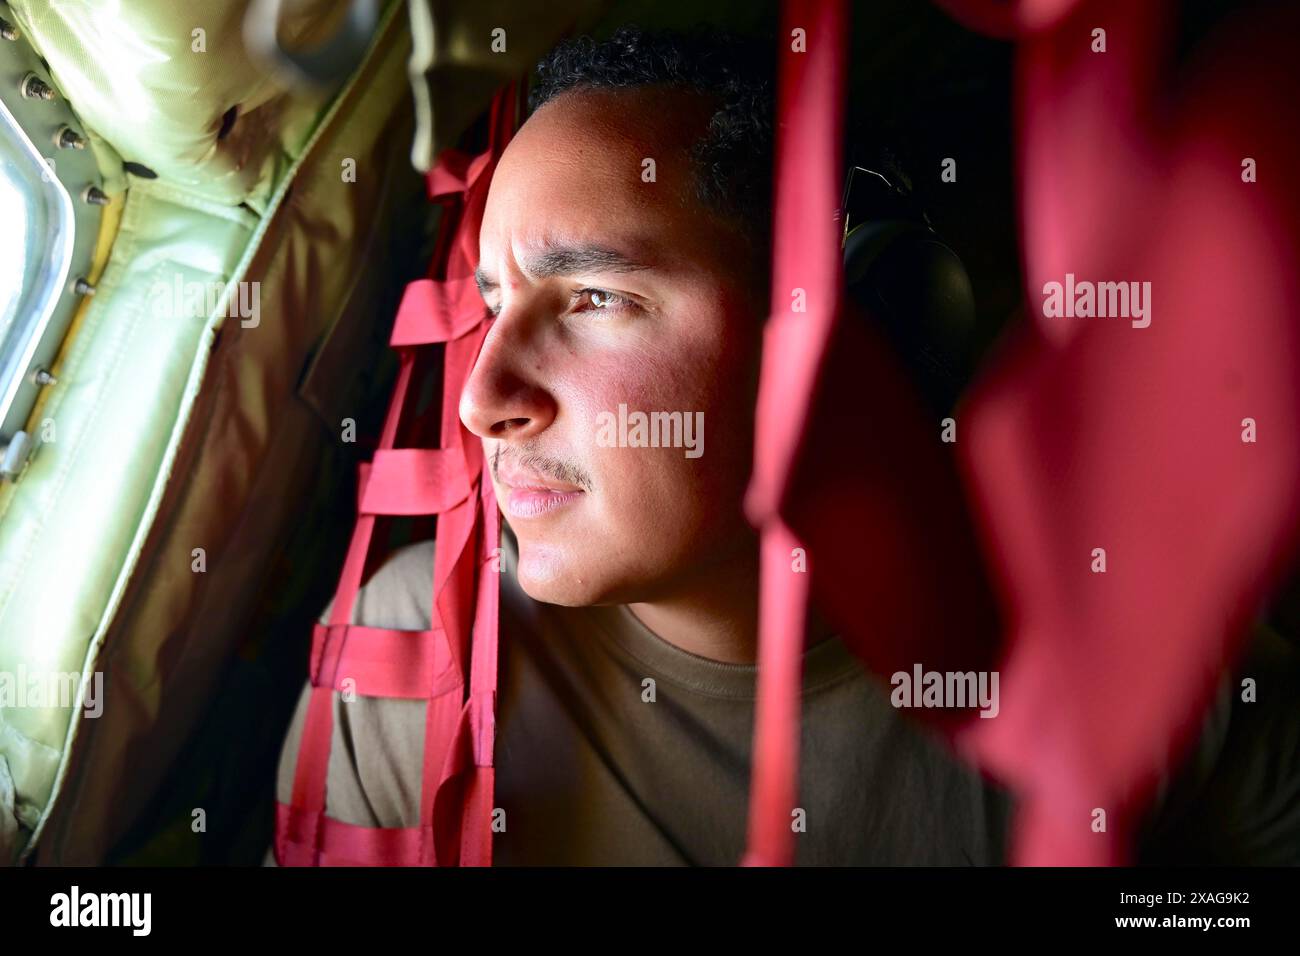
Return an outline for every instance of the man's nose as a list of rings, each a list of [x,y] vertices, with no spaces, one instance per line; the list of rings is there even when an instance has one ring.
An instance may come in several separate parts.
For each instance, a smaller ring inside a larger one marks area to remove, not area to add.
[[[556,414],[554,399],[537,375],[537,343],[529,338],[530,332],[524,317],[516,312],[511,317],[499,316],[490,326],[479,354],[461,395],[459,410],[461,420],[470,431],[481,438],[519,440],[538,434],[551,424]]]

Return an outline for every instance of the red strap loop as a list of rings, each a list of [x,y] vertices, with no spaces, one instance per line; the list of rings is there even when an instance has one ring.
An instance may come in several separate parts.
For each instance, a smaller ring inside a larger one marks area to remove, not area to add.
[[[807,52],[793,52],[787,43],[780,44],[772,314],[766,330],[757,410],[754,472],[745,509],[762,534],[758,689],[746,864],[788,865],[794,861],[794,841],[789,819],[797,798],[801,668],[807,588],[805,576],[789,574],[790,549],[797,543],[781,519],[781,507],[823,359],[839,309],[842,273],[841,252],[835,216],[840,197],[847,14],[843,0],[787,0],[783,8],[785,38],[796,26],[807,30]],[[781,308],[796,287],[805,290],[808,313],[794,316]]]
[[[430,515],[444,513],[467,498],[471,489],[460,450],[402,448],[398,449],[379,449],[375,453],[361,497],[360,512],[364,515]]]
[[[282,866],[307,865],[338,866],[420,866],[420,846],[428,836],[420,827],[406,828],[364,827],[349,824],[321,814],[312,814],[294,806],[276,803],[277,861]]]
[[[322,659],[329,662],[328,667],[321,667],[313,676],[314,685],[340,691],[351,691],[360,696],[411,699],[425,699],[442,695],[463,687],[463,679],[448,648],[445,634],[441,628],[418,631],[409,631],[349,625],[318,625],[314,634],[323,647]]]
[[[451,341],[469,333],[486,318],[487,310],[472,275],[443,280],[423,279],[409,283],[404,292],[390,339],[392,347],[411,347]]]
[[[479,443],[460,423],[456,407],[486,331],[486,312],[471,278],[477,262],[477,236],[491,172],[514,131],[524,88],[521,81],[498,92],[491,109],[488,150],[472,159],[458,151],[444,151],[428,181],[430,196],[461,203],[460,213],[443,217],[457,228],[438,272],[454,278],[414,282],[406,290],[391,340],[401,351],[399,376],[374,461],[361,467],[359,514],[328,623],[315,628],[310,669],[313,686],[289,804],[277,806],[275,849],[281,865],[490,865],[498,627],[498,575],[485,571],[486,558],[498,556],[499,516]],[[420,826],[410,828],[366,828],[342,823],[324,814],[335,692],[346,687],[368,696],[427,698]],[[350,624],[375,526],[378,515],[439,515],[432,586],[434,627],[426,631],[398,631]],[[440,449],[393,448],[416,366],[413,348],[445,342]],[[464,685],[473,685],[470,700],[464,700]]]

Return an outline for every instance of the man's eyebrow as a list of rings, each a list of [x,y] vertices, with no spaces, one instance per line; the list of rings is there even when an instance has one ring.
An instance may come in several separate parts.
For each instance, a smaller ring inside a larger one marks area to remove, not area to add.
[[[580,247],[555,247],[533,256],[526,257],[521,263],[522,270],[531,277],[537,279],[591,272],[631,273],[652,268],[649,264],[638,261],[617,250],[599,247],[584,246]],[[481,294],[485,295],[498,287],[498,282],[488,276],[481,266],[475,270],[475,280]]]

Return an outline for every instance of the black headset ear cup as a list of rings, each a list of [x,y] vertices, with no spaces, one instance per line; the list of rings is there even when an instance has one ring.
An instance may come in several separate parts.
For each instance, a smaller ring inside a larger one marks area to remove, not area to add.
[[[844,243],[844,269],[848,300],[866,311],[874,325],[883,332],[931,410],[945,414],[952,409],[972,370],[975,313],[973,293],[969,277],[959,257],[924,223],[905,219],[868,220],[851,229]]]

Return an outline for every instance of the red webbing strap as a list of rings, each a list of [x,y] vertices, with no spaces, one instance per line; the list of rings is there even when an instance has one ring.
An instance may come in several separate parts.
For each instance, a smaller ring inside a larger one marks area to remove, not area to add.
[[[421,835],[419,828],[390,828],[357,826],[327,817],[322,817],[318,827],[311,815],[296,807],[277,803],[276,832],[282,847],[281,854],[289,853],[287,858],[316,856],[321,866],[372,866],[378,864],[393,866],[418,866]]]
[[[419,449],[415,448],[381,449],[376,451],[361,498],[360,512],[365,515],[426,515],[443,513],[470,496],[471,490],[461,449]]]
[[[801,671],[807,591],[806,575],[791,572],[791,555],[798,542],[781,521],[781,508],[823,358],[840,307],[842,266],[839,227],[835,214],[840,201],[846,20],[843,0],[785,0],[780,36],[772,313],[765,328],[760,388],[757,404],[754,472],[746,499],[746,514],[761,531],[761,586],[755,738],[747,850],[742,865],[790,865],[795,857],[792,815],[797,799]],[[802,290],[807,312],[794,312],[795,290]],[[794,29],[804,30],[804,51],[795,50]]]
[[[308,822],[298,840],[289,841],[286,832],[277,827],[276,838],[277,862],[283,866],[301,865],[312,866],[320,865],[326,801],[326,787],[333,726],[334,687],[321,683],[320,676],[326,648],[326,634],[319,630],[314,633],[311,654],[310,675],[313,686],[296,763],[291,807]],[[332,626],[347,625],[351,617],[374,527],[374,515],[361,515],[355,525],[328,622]],[[380,443],[382,447],[391,447],[410,384],[413,362],[410,356],[403,356],[393,397],[389,407]],[[362,482],[366,480],[367,470],[361,470]]]
[[[1150,799],[1199,738],[1219,681],[1246,647],[1255,615],[1295,556],[1300,522],[1300,276],[1300,193],[1292,176],[1262,173],[1300,166],[1300,141],[1280,105],[1300,97],[1294,38],[1300,34],[1300,11],[1295,4],[1256,4],[1245,17],[1222,18],[1198,36],[1194,57],[1176,55],[1180,6],[1170,2],[943,0],[961,19],[1016,33],[1016,150],[1026,318],[964,400],[961,455],[1008,621],[997,720],[970,720],[959,743],[1017,796],[1011,861],[1024,865],[1132,864]],[[1046,283],[1133,281],[1133,296],[1145,285],[1143,318],[1128,309],[1048,309]],[[1093,54],[1088,33],[1102,25],[1109,36],[1107,53]],[[1260,171],[1256,182],[1245,177],[1245,159]]]
[[[422,632],[348,625],[316,625],[314,635],[323,641],[324,651],[318,680],[320,685],[339,691],[349,691],[357,695],[409,699],[424,699],[453,691],[463,683],[450,652],[444,632],[435,624],[434,628]]]
[[[480,588],[475,615],[470,698],[467,702],[473,761],[461,837],[461,866],[490,866],[492,857],[492,822],[494,787],[495,698],[497,683],[498,631],[501,516],[496,502],[486,460],[480,484],[485,529],[479,560]]]
[[[475,501],[462,503],[453,513],[458,538],[463,534],[467,542],[458,551],[454,575],[446,576],[442,553],[434,556],[438,577],[434,584],[437,607],[461,674],[466,674],[465,658],[469,657],[470,693],[464,703],[450,694],[431,700],[427,711],[421,801],[421,862],[430,865],[491,865],[490,823],[494,786],[491,743],[495,725],[498,575],[484,572],[484,548],[490,553],[499,535],[499,518],[479,440],[465,429],[459,417],[459,399],[487,332],[487,312],[480,299],[476,305],[479,321],[464,334],[447,343],[441,427],[444,444],[457,444],[464,452],[466,474],[478,475]],[[516,126],[524,86],[514,83],[496,94],[489,119],[489,150],[469,164],[464,204],[446,267],[447,282],[471,283],[478,260],[478,235],[492,173]],[[471,544],[468,532],[481,528],[483,533]],[[440,530],[435,548],[442,548],[445,536]]]
[[[440,154],[438,163],[428,176],[427,185],[428,198],[434,200],[451,196],[458,197],[467,192],[470,186],[481,174],[484,168],[494,158],[491,150],[474,155],[450,147]]]
[[[478,230],[491,170],[514,129],[522,88],[518,83],[500,92],[493,102],[489,150],[474,158],[448,150],[429,178],[430,197],[456,197],[463,188],[465,212],[443,220],[457,223],[443,280],[422,280],[407,288],[390,343],[399,349],[400,371],[374,462],[360,467],[359,514],[328,623],[314,630],[311,663],[312,693],[297,762],[291,803],[277,806],[275,853],[281,865],[436,864],[433,811],[447,754],[459,734],[475,585],[483,615],[475,633],[468,725],[478,742],[473,749],[475,771],[464,806],[447,808],[469,832],[489,832],[489,845],[473,844],[463,856],[469,862],[490,862],[490,832],[464,822],[489,817],[492,799],[491,739],[494,723],[497,576],[474,575],[482,560],[482,539],[475,535],[479,507],[487,508],[489,535],[499,533],[494,499],[479,494],[484,463],[479,443],[464,432],[458,417],[459,396],[485,334],[486,311],[476,292],[470,299]],[[365,828],[344,823],[325,816],[326,785],[333,725],[333,695],[350,678],[348,688],[360,694],[428,699],[421,824],[414,828]],[[439,515],[435,555],[433,628],[414,632],[349,625],[373,535],[376,515]],[[446,341],[441,449],[397,449],[393,446],[415,366],[411,348]]]
[[[473,632],[470,693],[456,717],[453,733],[447,734],[448,745],[440,775],[441,783],[431,809],[437,847],[437,859],[441,865],[490,866],[492,857],[492,822],[495,776],[493,763],[495,732],[495,695],[497,680],[500,516],[485,464],[481,482],[484,531],[478,551],[480,576]]]
[[[444,280],[424,279],[413,282],[406,287],[390,339],[390,344],[396,348],[417,346],[451,341],[468,333],[481,323],[484,316],[485,306],[472,274]]]

